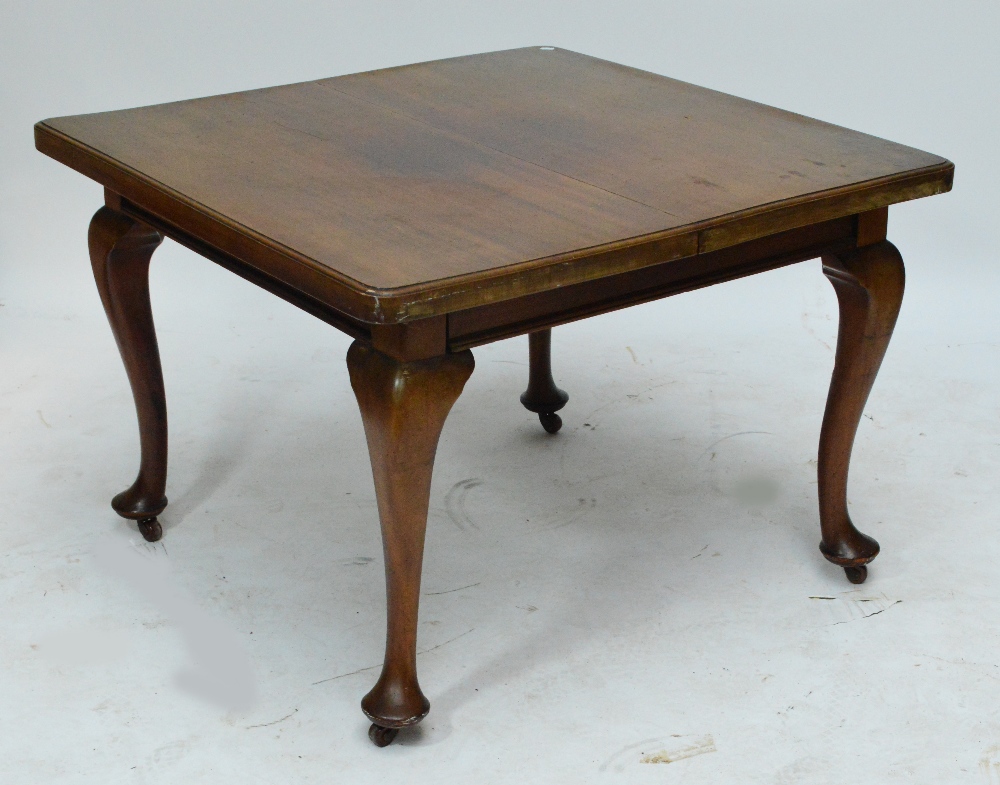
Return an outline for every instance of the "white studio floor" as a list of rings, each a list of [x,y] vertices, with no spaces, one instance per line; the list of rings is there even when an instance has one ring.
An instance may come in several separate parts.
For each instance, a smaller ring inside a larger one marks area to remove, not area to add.
[[[853,517],[884,549],[864,586],[854,587],[819,554],[814,459],[836,332],[836,300],[816,261],[557,329],[553,341],[555,376],[570,395],[561,434],[550,438],[517,400],[526,382],[527,340],[522,338],[476,349],[477,369],[447,423],[438,453],[424,571],[419,666],[432,709],[424,724],[381,751],[369,743],[359,701],[376,679],[383,639],[384,593],[378,522],[363,432],[343,361],[349,338],[168,242],[154,257],[152,282],[171,416],[171,470],[162,544],[149,545],[108,507],[137,469],[137,433],[127,383],[89,274],[81,225],[65,223],[78,245],[78,275],[53,296],[27,286],[0,298],[0,420],[5,448],[0,455],[0,662],[0,783],[688,783],[1000,783],[1000,500],[1000,336],[993,306],[998,279],[948,278],[948,264],[903,244],[910,284],[897,331],[858,434],[850,490]]]

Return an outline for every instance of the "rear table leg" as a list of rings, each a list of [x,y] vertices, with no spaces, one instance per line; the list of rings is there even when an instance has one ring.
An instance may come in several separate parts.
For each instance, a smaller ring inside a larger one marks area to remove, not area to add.
[[[542,426],[549,433],[554,434],[559,431],[562,425],[562,420],[556,412],[565,406],[568,400],[568,394],[556,386],[551,372],[551,329],[544,329],[529,334],[529,382],[527,390],[520,396],[520,401],[525,408],[538,414]]]

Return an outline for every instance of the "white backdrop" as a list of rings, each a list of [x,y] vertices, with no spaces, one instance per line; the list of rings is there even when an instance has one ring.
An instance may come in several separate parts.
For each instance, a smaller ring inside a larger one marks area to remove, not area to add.
[[[5,782],[280,782],[405,776],[412,781],[683,782],[1000,782],[998,510],[1000,407],[996,176],[1000,175],[1000,4],[973,0],[498,2],[39,2],[0,8],[0,541],[3,635],[0,639],[0,778]],[[891,208],[889,234],[907,260],[908,288],[899,325],[859,434],[851,489],[856,511],[884,549],[862,598],[819,557],[812,467],[836,327],[836,298],[814,262],[556,330],[553,365],[571,399],[558,440],[541,440],[536,420],[519,408],[527,346],[513,340],[477,350],[478,369],[448,423],[436,471],[425,583],[440,588],[482,582],[483,597],[440,608],[425,600],[421,642],[451,644],[420,665],[433,710],[423,733],[375,754],[356,704],[374,672],[330,682],[320,699],[310,681],[368,666],[380,658],[382,586],[370,477],[343,364],[348,339],[170,242],[153,257],[152,285],[172,417],[170,507],[163,518],[171,555],[144,547],[106,505],[136,470],[131,400],[91,277],[85,242],[88,221],[102,201],[101,187],[33,150],[32,124],[42,118],[157,103],[491,50],[543,44],[564,47],[788,109],[943,155],[957,164],[954,192]],[[233,667],[202,658],[216,686],[174,674],[206,613],[239,639]],[[167,600],[124,563],[101,570],[122,543],[172,567],[189,596]],[[666,766],[631,766],[640,744],[703,743],[710,733],[713,751]],[[728,454],[709,467],[704,449],[732,432],[769,434]],[[746,480],[766,477],[775,497],[763,511],[740,495]],[[539,511],[552,541],[532,540],[507,520]],[[350,491],[366,499],[350,510],[328,500]],[[88,671],[63,655],[75,647],[96,664]],[[249,730],[284,716],[282,736]],[[809,597],[829,594],[841,599],[819,612]],[[184,634],[155,630],[160,613]],[[889,612],[864,619],[863,601]],[[257,674],[245,691],[232,672]],[[810,633],[830,621],[837,636]]]

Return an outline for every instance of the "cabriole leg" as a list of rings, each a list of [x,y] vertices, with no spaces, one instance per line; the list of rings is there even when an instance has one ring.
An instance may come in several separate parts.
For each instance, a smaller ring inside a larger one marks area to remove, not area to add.
[[[381,525],[385,563],[387,598],[387,641],[382,673],[373,689],[362,699],[362,709],[373,723],[369,736],[378,747],[390,744],[398,728],[416,724],[429,712],[429,703],[418,685],[416,666],[417,621],[422,561],[433,464],[439,436],[446,417],[474,368],[473,355],[468,351],[411,362],[398,361],[377,351],[365,342],[355,341],[346,356],[351,382],[361,411],[372,466]]]
[[[867,576],[867,564],[879,554],[878,542],[855,529],[847,510],[847,484],[850,459],[858,424],[890,339],[901,304],[904,287],[904,265],[898,250],[887,240],[834,256],[823,257],[824,272],[835,288],[839,301],[840,321],[835,364],[820,439],[818,461],[818,484],[822,538],[820,549],[829,561],[844,568],[851,583],[863,583]]]
[[[529,334],[529,383],[527,389],[520,397],[521,404],[530,411],[537,413],[544,429],[549,433],[553,434],[559,431],[562,425],[562,419],[555,413],[565,406],[568,400],[568,394],[556,386],[551,372],[551,329],[544,329]]]
[[[132,486],[113,498],[112,507],[123,517],[136,520],[143,537],[150,542],[161,539],[162,530],[157,517],[167,505],[165,493],[167,462],[167,418],[163,380],[149,297],[148,269],[151,256],[163,239],[159,232],[108,207],[101,207],[91,221],[88,240],[95,280],[131,386],[139,422],[141,458],[138,476]]]

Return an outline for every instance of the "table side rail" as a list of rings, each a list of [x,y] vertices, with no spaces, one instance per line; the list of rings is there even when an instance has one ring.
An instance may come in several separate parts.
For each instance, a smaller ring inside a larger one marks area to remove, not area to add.
[[[185,232],[177,227],[122,198],[109,195],[109,199],[114,200],[114,208],[151,226],[178,243],[280,298],[353,337],[366,340],[371,340],[371,326],[348,315],[243,262],[229,254]]]
[[[859,216],[849,216],[752,240],[739,245],[616,275],[523,297],[517,300],[495,303],[448,314],[448,350],[454,352],[534,331],[555,326],[819,257],[825,253],[845,250],[856,245]]]

